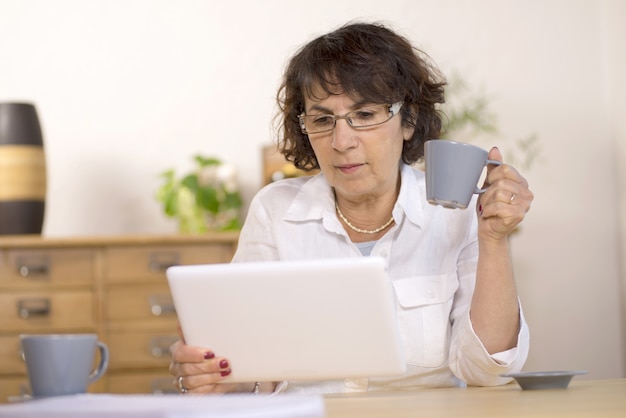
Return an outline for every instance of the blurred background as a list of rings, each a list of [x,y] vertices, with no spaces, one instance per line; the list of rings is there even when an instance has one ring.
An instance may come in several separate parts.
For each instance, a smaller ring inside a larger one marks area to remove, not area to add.
[[[536,196],[531,213],[512,241],[519,290],[532,335],[531,354],[525,370],[588,369],[587,379],[625,376],[626,359],[626,249],[626,107],[623,99],[626,95],[626,2],[619,0],[356,0],[301,2],[278,0],[0,0],[0,101],[30,101],[37,106],[44,136],[48,182],[44,236],[175,233],[177,222],[165,216],[155,196],[164,169],[190,170],[194,154],[212,155],[236,167],[245,207],[262,184],[262,147],[273,143],[272,118],[276,111],[274,99],[287,58],[304,43],[353,19],[388,24],[430,55],[449,79],[459,78],[472,96],[482,98],[497,132],[459,134],[458,140],[499,146],[510,159],[519,163]],[[533,137],[532,148],[522,141]]]

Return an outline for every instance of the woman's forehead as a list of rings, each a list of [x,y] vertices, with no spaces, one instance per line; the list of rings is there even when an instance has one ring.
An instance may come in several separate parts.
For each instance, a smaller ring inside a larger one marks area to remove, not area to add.
[[[336,84],[323,86],[319,83],[315,83],[307,89],[304,89],[303,93],[306,105],[308,106],[312,104],[326,101],[330,98],[336,98],[342,101],[348,101],[354,103],[359,103],[363,102],[362,96],[356,92],[347,92],[340,84]]]
[[[363,100],[355,100],[351,97],[345,94],[341,94],[339,95],[327,95],[327,97],[322,99],[305,99],[305,110],[310,111],[314,109],[325,111],[333,112],[339,109],[345,109],[347,111],[356,109],[371,103]]]

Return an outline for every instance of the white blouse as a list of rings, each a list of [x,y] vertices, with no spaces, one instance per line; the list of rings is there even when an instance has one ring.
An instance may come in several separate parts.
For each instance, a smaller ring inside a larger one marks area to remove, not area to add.
[[[499,375],[521,370],[529,351],[529,332],[522,313],[517,348],[490,356],[473,330],[469,312],[474,287],[478,254],[477,221],[474,209],[452,210],[428,204],[425,198],[425,182],[423,172],[403,164],[401,171],[401,189],[392,213],[396,223],[374,245],[370,255],[382,257],[388,261],[388,271],[395,290],[398,320],[407,362],[407,373],[399,378],[350,379],[339,381],[311,382],[288,382],[287,391],[305,393],[323,393],[418,387],[423,386],[435,387],[472,385],[487,386],[503,384],[511,380]],[[314,176],[278,181],[263,188],[252,200],[233,261],[239,262],[363,256],[356,244],[351,241],[336,215],[334,194],[322,173]]]

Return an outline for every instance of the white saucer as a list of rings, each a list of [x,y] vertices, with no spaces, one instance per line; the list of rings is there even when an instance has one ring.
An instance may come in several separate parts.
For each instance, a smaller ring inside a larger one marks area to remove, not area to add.
[[[585,374],[588,372],[581,370],[576,371],[552,371],[524,372],[504,374],[500,376],[514,378],[522,389],[526,390],[539,389],[555,389],[559,388],[563,389],[567,388],[573,376]]]

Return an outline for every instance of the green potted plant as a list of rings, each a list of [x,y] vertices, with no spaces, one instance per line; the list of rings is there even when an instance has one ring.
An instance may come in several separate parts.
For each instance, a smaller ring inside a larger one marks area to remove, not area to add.
[[[216,158],[194,155],[195,169],[182,177],[177,177],[174,169],[169,169],[161,173],[164,182],[157,191],[156,198],[162,204],[165,216],[177,218],[179,225],[179,231],[183,233],[201,233],[209,231],[219,231],[236,230],[240,228],[239,211],[242,205],[242,201],[238,186],[235,167],[231,164],[227,164]]]

